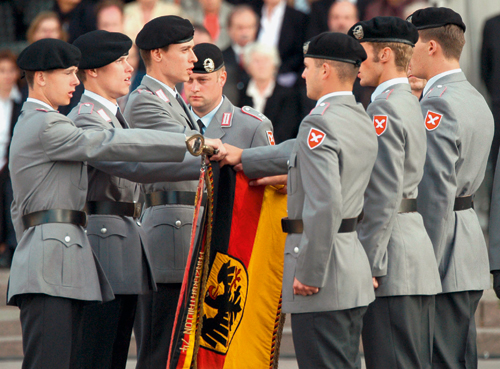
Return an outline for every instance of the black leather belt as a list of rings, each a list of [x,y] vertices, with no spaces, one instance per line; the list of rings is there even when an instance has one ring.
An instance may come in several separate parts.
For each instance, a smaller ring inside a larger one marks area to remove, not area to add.
[[[416,199],[404,198],[403,198],[400,205],[398,213],[403,213],[416,212],[417,210],[417,203]]]
[[[282,218],[281,222],[282,224],[282,229],[284,233],[303,233],[303,223],[302,219],[294,219]],[[363,212],[357,217],[353,218],[349,218],[343,219],[339,228],[338,233],[345,233],[354,232],[358,223],[363,217]]]
[[[468,195],[470,196],[459,197],[455,198],[454,209],[454,211],[458,211],[465,210],[472,208],[473,208],[473,199],[472,195]]]
[[[35,226],[48,223],[68,223],[78,225],[85,227],[87,223],[87,215],[85,212],[65,209],[52,209],[48,210],[44,210],[31,213],[27,214],[22,217],[23,224],[26,229]]]
[[[141,203],[120,202],[106,201],[89,201],[87,204],[87,210],[89,215],[95,214],[98,215],[111,215],[124,216],[136,218],[140,218],[142,205]]]
[[[149,194],[145,194],[145,204],[146,208],[153,206],[164,205],[189,205],[194,206],[195,202],[196,192],[180,191],[157,191]],[[202,204],[204,204],[206,200],[206,196],[205,193],[202,200]]]

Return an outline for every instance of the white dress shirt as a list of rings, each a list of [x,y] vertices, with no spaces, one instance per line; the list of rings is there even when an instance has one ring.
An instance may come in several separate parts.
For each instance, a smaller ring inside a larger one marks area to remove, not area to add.
[[[225,98],[221,98],[221,100],[219,104],[210,112],[204,116],[200,118],[193,110],[191,106],[190,105],[190,109],[196,121],[200,120],[204,126],[201,133],[205,133],[206,129],[221,106]]]
[[[439,74],[429,79],[425,87],[424,88],[422,96],[425,96],[429,90],[430,88],[436,81],[445,76],[461,72],[463,71],[459,68],[458,69],[450,70]]]
[[[253,108],[261,113],[264,113],[265,105],[266,107],[267,100],[272,94],[274,90],[275,86],[275,81],[271,81],[264,91],[261,93],[253,79],[252,78],[249,82],[246,93],[248,96],[252,98],[253,102]]]
[[[278,47],[279,40],[284,16],[286,8],[286,0],[282,0],[272,11],[269,15],[268,8],[265,4],[262,9],[261,26],[261,30],[258,37],[258,41],[267,45]]]
[[[333,92],[325,95],[318,99],[316,106],[318,106],[325,100],[331,97],[338,96],[346,96],[353,95],[352,91],[336,91],[338,92]]]
[[[371,101],[373,102],[378,95],[379,95],[390,87],[396,84],[404,83],[409,84],[408,78],[406,77],[400,77],[398,78],[394,78],[386,81],[380,84],[371,95]]]

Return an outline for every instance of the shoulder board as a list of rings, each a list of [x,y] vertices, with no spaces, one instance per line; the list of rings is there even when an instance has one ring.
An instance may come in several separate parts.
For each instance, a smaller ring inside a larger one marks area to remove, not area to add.
[[[41,108],[37,108],[36,111],[39,111],[48,113],[49,111],[46,109]]]
[[[430,90],[425,97],[428,98],[442,97],[445,92],[447,89],[447,87],[443,85],[437,85]]]
[[[78,115],[83,114],[90,114],[92,113],[94,108],[94,104],[92,103],[81,103],[78,111]]]
[[[322,102],[314,108],[312,109],[309,115],[324,115],[330,104],[331,103],[326,102]]]
[[[153,95],[151,94],[154,94],[150,91],[146,89],[137,89],[138,93],[140,94],[144,93]]]
[[[395,89],[390,89],[392,90],[386,90],[378,95],[374,100],[374,101],[379,100],[388,100],[389,96],[391,95],[394,90]]]
[[[267,119],[266,116],[253,108],[249,106],[245,106],[241,108],[241,110],[243,113],[253,117],[259,120],[260,121],[264,121],[262,120]]]

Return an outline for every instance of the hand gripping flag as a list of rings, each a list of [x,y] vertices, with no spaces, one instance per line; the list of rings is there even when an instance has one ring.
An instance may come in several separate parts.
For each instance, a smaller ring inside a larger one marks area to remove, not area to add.
[[[243,173],[235,173],[230,167],[223,167],[218,177],[214,167],[213,181],[206,181],[209,195],[208,216],[205,220],[203,241],[195,248],[195,253],[186,273],[189,277],[184,281],[174,330],[168,368],[199,368],[222,369],[237,368],[268,369],[277,367],[279,342],[283,320],[281,312],[281,289],[285,235],[281,230],[281,218],[286,216],[286,197],[271,187],[251,187]],[[212,203],[210,199],[210,182],[214,185]]]

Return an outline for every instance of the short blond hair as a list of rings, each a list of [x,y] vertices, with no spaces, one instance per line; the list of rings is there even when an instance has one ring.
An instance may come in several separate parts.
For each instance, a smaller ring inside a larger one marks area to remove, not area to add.
[[[374,62],[379,62],[378,53],[383,49],[387,47],[391,49],[394,53],[395,57],[395,64],[398,70],[406,72],[413,54],[413,47],[407,44],[396,42],[371,42],[375,56],[374,57]]]

